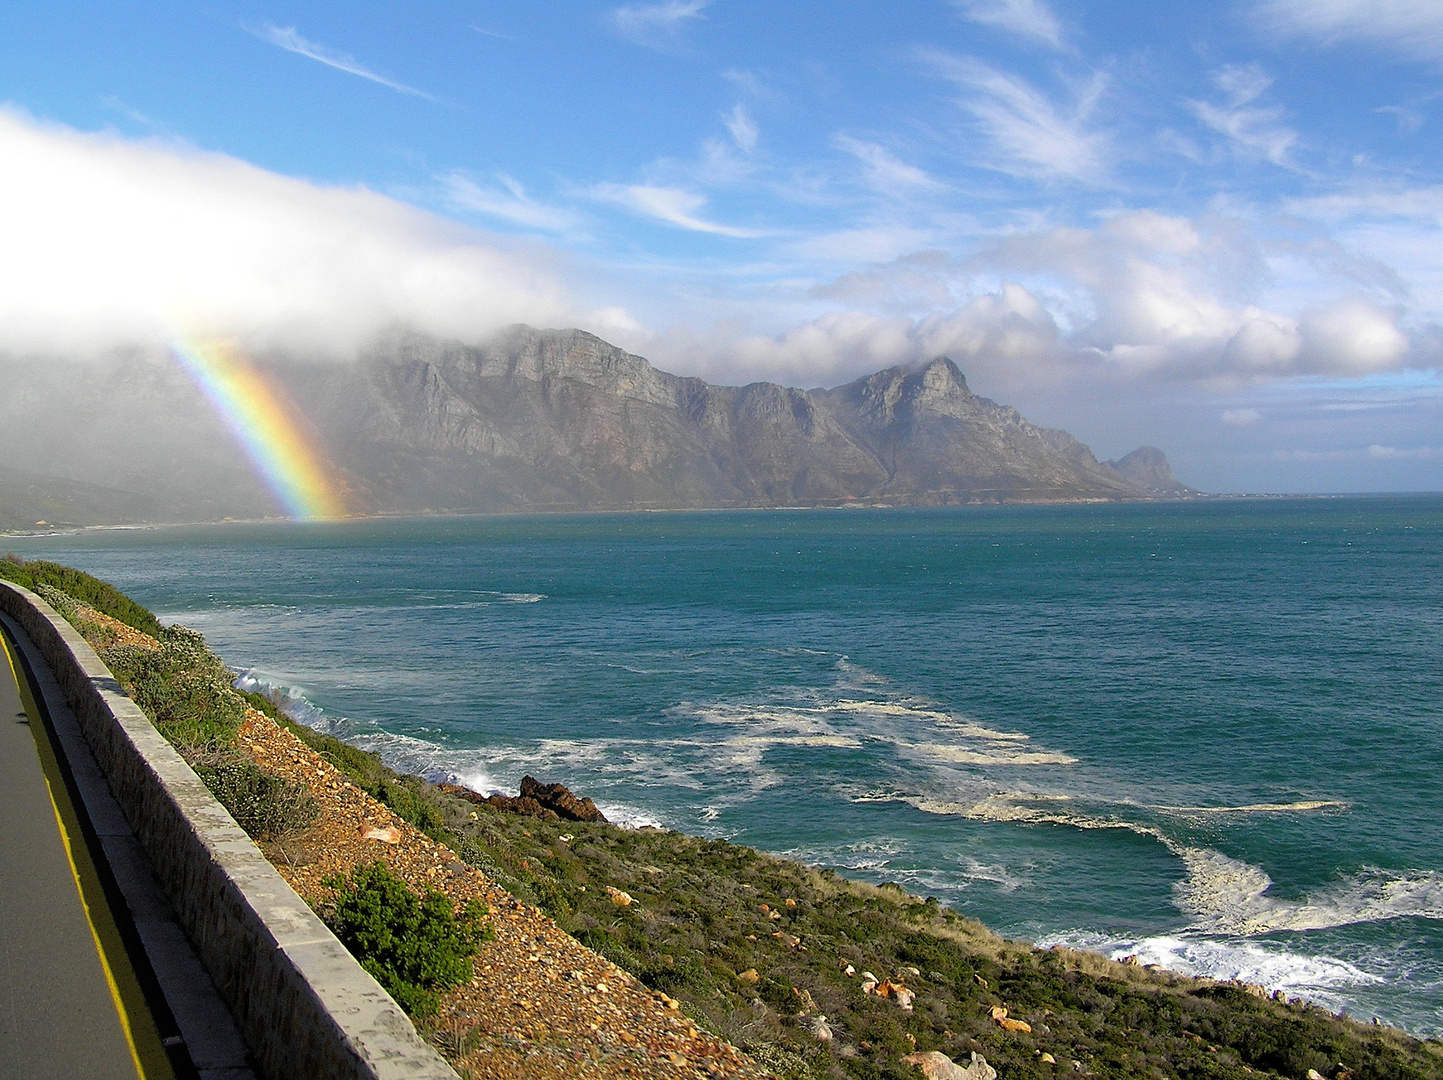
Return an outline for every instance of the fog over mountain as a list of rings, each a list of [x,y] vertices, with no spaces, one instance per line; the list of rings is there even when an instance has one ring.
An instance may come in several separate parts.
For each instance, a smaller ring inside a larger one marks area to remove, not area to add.
[[[292,399],[328,460],[351,511],[364,514],[865,505],[949,505],[958,503],[1129,499],[1184,495],[1160,450],[1146,447],[1115,463],[1100,462],[1067,432],[1033,426],[1014,409],[972,394],[959,368],[948,358],[889,368],[836,388],[804,390],[763,382],[733,388],[669,374],[587,332],[513,326],[480,347],[394,329],[376,340],[354,364],[273,356],[261,367]],[[0,524],[13,528],[47,522],[85,524],[267,517],[279,509],[215,411],[178,369],[129,358],[80,365],[10,361],[3,375],[25,391],[0,405],[0,459],[13,466],[0,474]]]

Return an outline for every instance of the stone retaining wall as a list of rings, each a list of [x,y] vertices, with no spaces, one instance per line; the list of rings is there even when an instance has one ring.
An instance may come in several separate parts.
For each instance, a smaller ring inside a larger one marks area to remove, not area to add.
[[[193,771],[121,689],[118,682],[76,630],[33,592],[0,580],[0,607],[20,624],[46,658],[80,722],[93,753],[178,914],[181,923],[241,1027],[264,1074],[274,1080],[456,1080],[456,1073],[417,1034],[408,1018],[268,862]]]

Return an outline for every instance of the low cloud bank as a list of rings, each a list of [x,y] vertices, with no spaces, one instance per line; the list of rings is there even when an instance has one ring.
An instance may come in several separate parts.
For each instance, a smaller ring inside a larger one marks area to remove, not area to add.
[[[489,236],[363,188],[327,186],[277,175],[230,157],[168,143],[127,141],[109,134],[87,134],[35,121],[12,110],[0,110],[0,211],[6,242],[0,265],[0,350],[84,353],[120,346],[152,345],[182,333],[237,336],[256,348],[283,347],[344,355],[387,325],[402,320],[438,333],[475,339],[516,320],[550,325],[578,319],[554,268],[558,257],[540,248],[506,247]]]
[[[812,385],[854,377],[883,365],[911,363],[946,353],[996,386],[1042,386],[1073,378],[1116,383],[1187,383],[1222,389],[1304,376],[1359,378],[1427,363],[1436,350],[1399,324],[1405,309],[1386,274],[1362,259],[1339,274],[1340,254],[1331,248],[1299,254],[1290,238],[1262,238],[1239,221],[1199,221],[1138,210],[1113,217],[1093,229],[1066,227],[1012,234],[962,260],[938,251],[857,270],[812,291],[814,297],[843,306],[772,335],[740,334],[723,323],[708,337],[689,326],[631,344],[683,365],[689,357],[712,357],[707,374],[757,379],[781,374]],[[1314,260],[1329,271],[1309,305],[1288,310],[1283,297],[1265,302],[1275,262]],[[932,313],[918,316],[919,301]]]

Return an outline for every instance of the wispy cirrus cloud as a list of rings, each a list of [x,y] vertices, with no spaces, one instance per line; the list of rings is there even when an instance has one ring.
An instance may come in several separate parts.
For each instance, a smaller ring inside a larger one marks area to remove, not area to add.
[[[661,3],[624,5],[614,10],[610,17],[610,24],[618,35],[634,44],[664,52],[673,51],[681,47],[685,30],[692,23],[705,17],[702,13],[711,0],[666,0]]]
[[[1268,30],[1310,38],[1324,45],[1334,45],[1347,41],[1361,42],[1386,48],[1416,59],[1443,62],[1443,6],[1435,0],[1260,0],[1254,7],[1254,17]]]
[[[966,91],[958,104],[969,113],[991,144],[990,167],[1017,176],[1067,179],[1094,184],[1106,183],[1110,169],[1109,136],[1088,123],[1107,84],[1107,77],[1099,72],[1082,86],[1071,103],[1057,104],[1030,82],[969,57],[961,57],[936,50],[925,50],[919,55],[942,76]]]
[[[745,153],[750,155],[756,151],[759,138],[759,129],[743,105],[739,103],[728,113],[723,115],[723,121],[736,146]]]
[[[1044,0],[954,0],[954,4],[963,18],[976,23],[994,27],[1046,45],[1054,49],[1063,49],[1062,25]]]
[[[1243,65],[1227,65],[1214,74],[1214,82],[1227,97],[1224,104],[1193,100],[1188,103],[1199,120],[1213,130],[1229,138],[1237,149],[1261,156],[1279,166],[1289,166],[1289,153],[1299,140],[1297,132],[1281,123],[1284,112],[1280,106],[1257,106],[1256,101],[1272,84],[1273,80],[1256,64]]]
[[[316,61],[328,66],[373,82],[398,92],[434,102],[439,101],[435,96],[424,91],[388,78],[368,68],[348,54],[337,51],[302,37],[294,26],[280,27],[268,23],[257,29],[246,28],[255,36],[285,50]]]
[[[621,206],[641,215],[690,231],[742,239],[759,237],[765,235],[762,231],[725,225],[699,217],[697,213],[707,204],[705,196],[683,189],[644,184],[636,185],[602,184],[591,190],[594,197],[602,201]]]
[[[496,185],[480,184],[464,172],[454,171],[438,177],[446,199],[455,208],[479,213],[527,228],[561,234],[574,233],[583,223],[581,215],[571,210],[542,203],[531,197],[520,182],[504,173],[496,173]]]
[[[882,191],[895,191],[898,187],[934,191],[946,190],[947,186],[921,169],[906,163],[878,144],[864,141],[844,134],[838,134],[833,139],[833,145],[856,158],[865,165],[869,184]]]

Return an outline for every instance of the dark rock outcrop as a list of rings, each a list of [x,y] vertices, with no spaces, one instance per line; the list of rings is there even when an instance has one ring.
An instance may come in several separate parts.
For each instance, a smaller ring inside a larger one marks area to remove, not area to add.
[[[579,798],[563,785],[558,783],[544,784],[529,775],[522,778],[519,791],[521,799],[529,798],[564,819],[582,822],[606,822],[607,820],[590,798]]]
[[[486,805],[501,811],[550,820],[569,820],[583,822],[608,822],[591,798],[579,798],[561,783],[545,784],[528,775],[521,782],[519,793],[516,797],[497,794],[484,795],[459,785],[445,783],[437,785],[438,789],[479,805]]]

